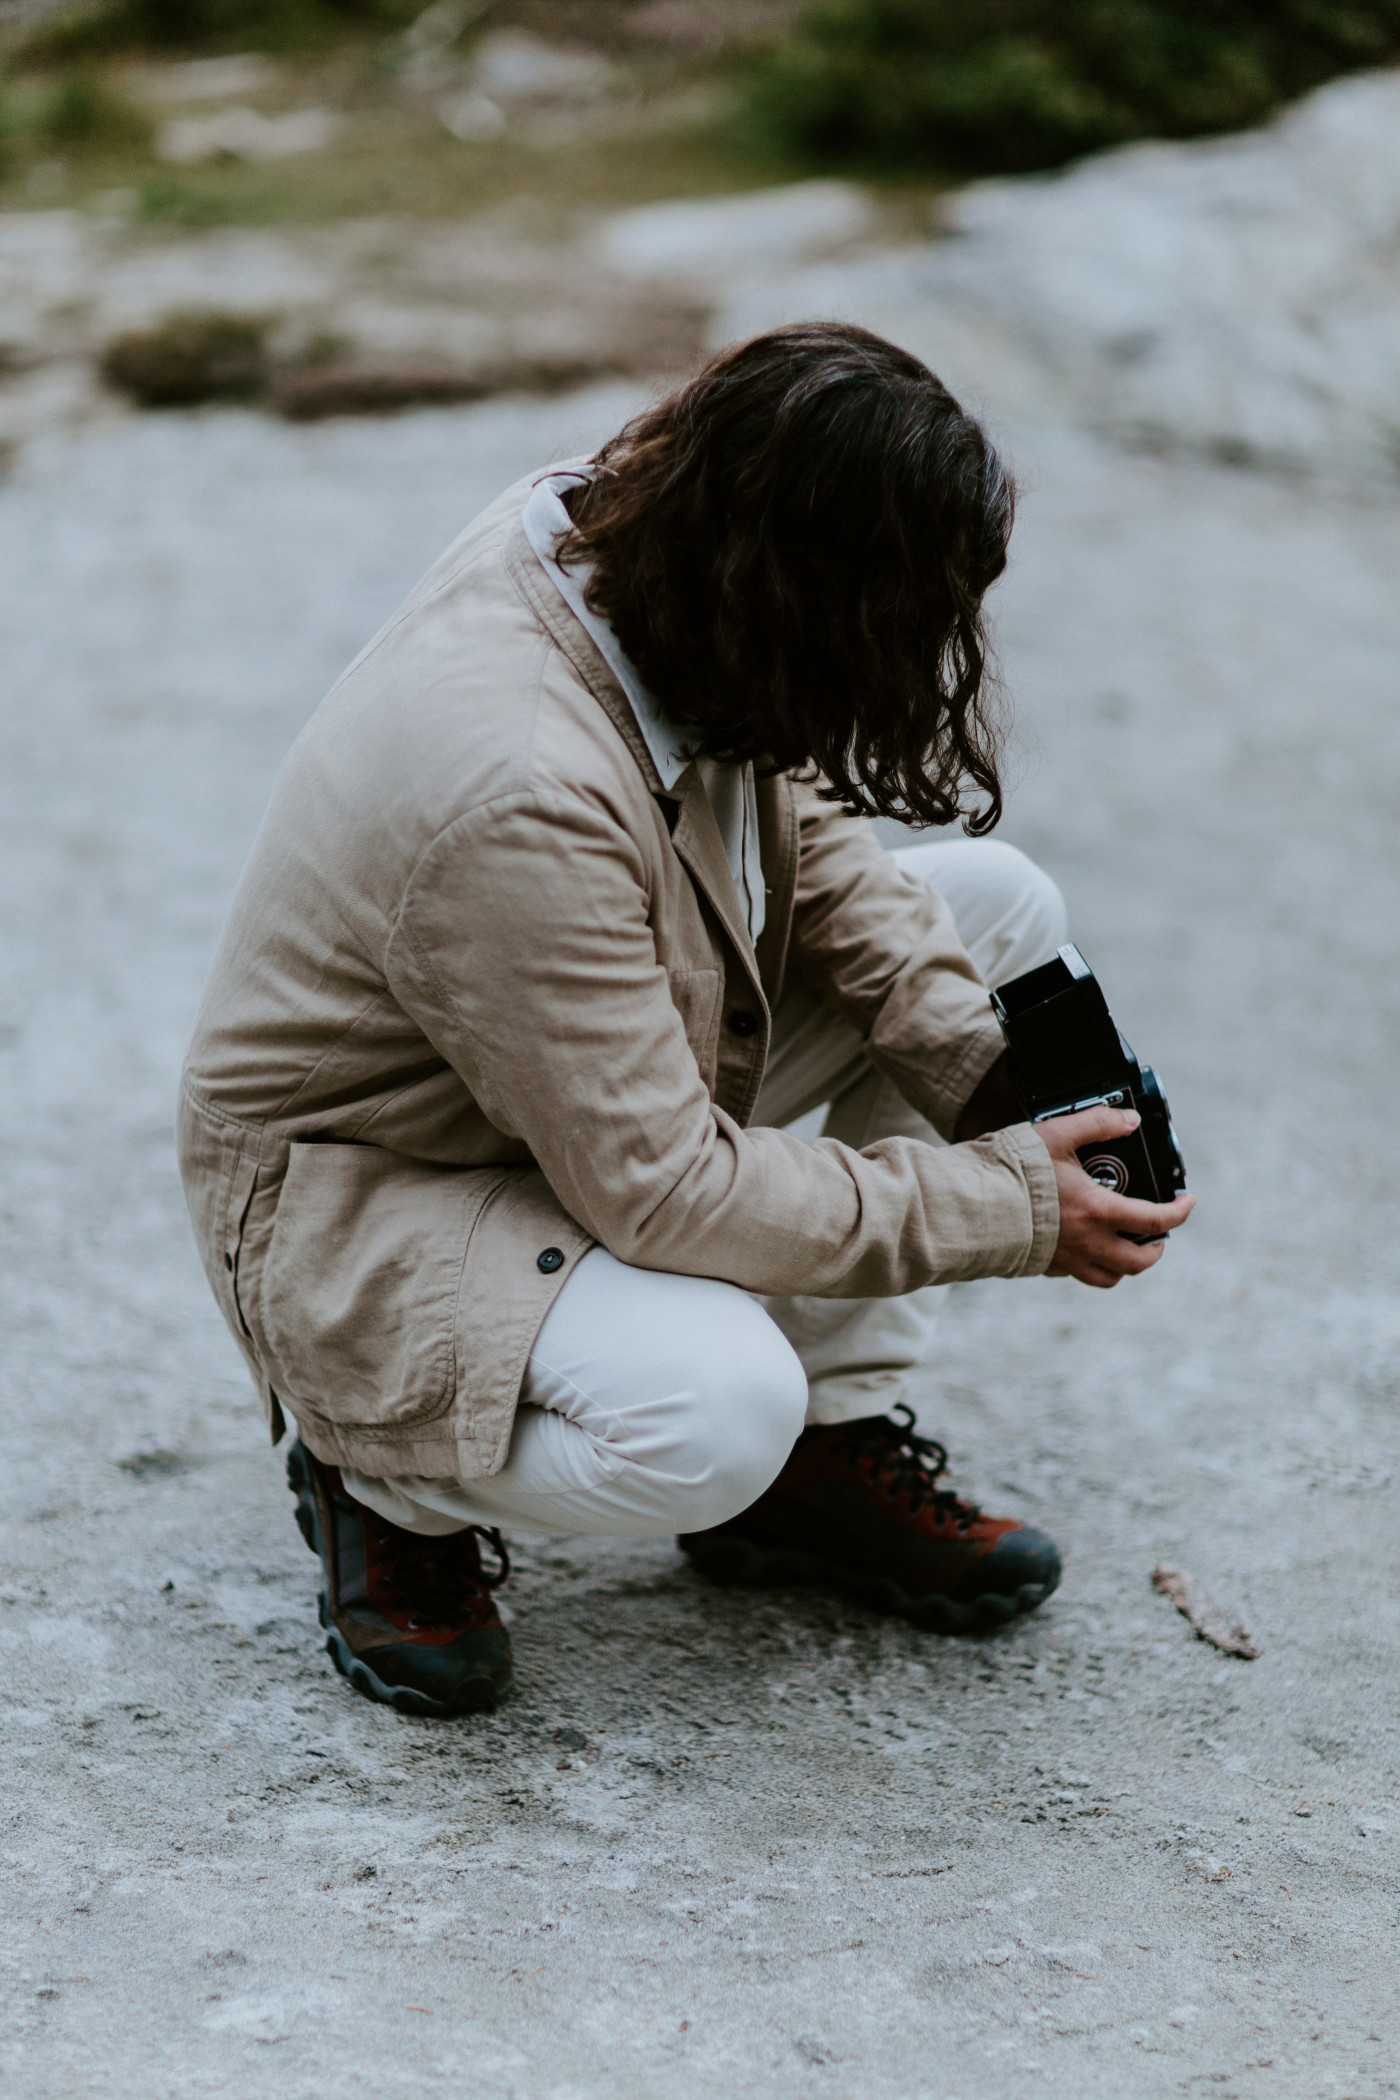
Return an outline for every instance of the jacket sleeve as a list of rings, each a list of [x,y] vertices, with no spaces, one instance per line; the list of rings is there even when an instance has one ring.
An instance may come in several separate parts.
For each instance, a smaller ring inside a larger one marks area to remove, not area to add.
[[[771,1129],[743,1129],[712,1101],[688,1042],[649,928],[645,855],[613,813],[584,799],[536,792],[507,796],[456,820],[426,851],[409,886],[386,959],[391,986],[500,1130],[524,1140],[566,1210],[613,1255],[636,1266],[716,1277],[762,1292],[853,1296],[898,1294],[933,1281],[1042,1272],[1055,1243],[1054,1171],[1040,1141],[1024,1129],[948,1150],[894,1137],[859,1152],[833,1141],[803,1142]]]
[[[797,784],[800,850],[789,963],[819,997],[864,1037],[871,1060],[946,1139],[952,1140],[961,1110],[1004,1046],[983,981],[959,939],[949,907],[927,884],[908,872],[882,846],[869,825],[818,799],[814,787]]]

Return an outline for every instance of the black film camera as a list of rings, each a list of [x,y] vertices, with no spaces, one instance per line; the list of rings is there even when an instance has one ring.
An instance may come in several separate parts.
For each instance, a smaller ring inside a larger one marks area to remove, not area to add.
[[[1186,1174],[1165,1098],[1155,1072],[1140,1065],[1113,1020],[1098,982],[1076,946],[1066,943],[1053,961],[998,987],[990,997],[1009,1050],[1012,1085],[1029,1120],[1037,1122],[1104,1104],[1136,1110],[1142,1121],[1129,1136],[1080,1148],[1078,1156],[1090,1177],[1124,1195],[1165,1204],[1185,1188]]]

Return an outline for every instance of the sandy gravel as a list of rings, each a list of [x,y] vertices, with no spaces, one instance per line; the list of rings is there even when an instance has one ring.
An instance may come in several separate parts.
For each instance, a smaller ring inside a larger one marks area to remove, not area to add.
[[[355,1699],[319,1652],[312,1562],[188,1240],[170,1149],[171,1088],[204,967],[278,758],[327,682],[459,524],[516,471],[611,428],[631,397],[595,395],[303,432],[235,413],[151,419],[36,440],[0,496],[3,1357],[1,2085],[14,2097],[471,2094],[485,2100],[955,2100],[1372,2095],[1400,2092],[1397,1728],[1395,1058],[1400,515],[1215,468],[1135,462],[1048,429],[1013,433],[1030,489],[1001,609],[1023,737],[1007,835],[1046,859],[1129,1033],[1167,1077],[1202,1209],[1157,1275],[1105,1298],[1066,1283],[983,1284],[954,1291],[922,1411],[975,1491],[1054,1530],[1068,1557],[1064,1589],[1033,1621],[987,1641],[941,1642],[830,1600],[708,1592],[666,1544],[524,1546],[511,1595],[520,1689],[499,1717],[439,1725],[404,1719]],[[1148,1584],[1156,1560],[1173,1559],[1249,1622],[1264,1654],[1244,1664],[1205,1648]]]

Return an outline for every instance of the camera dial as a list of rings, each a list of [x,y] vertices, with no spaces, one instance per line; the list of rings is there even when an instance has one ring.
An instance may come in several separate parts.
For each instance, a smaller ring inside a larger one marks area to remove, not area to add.
[[[1130,1171],[1126,1162],[1115,1155],[1103,1153],[1091,1155],[1086,1158],[1082,1152],[1079,1156],[1086,1173],[1101,1186],[1120,1194],[1127,1194],[1130,1182]]]

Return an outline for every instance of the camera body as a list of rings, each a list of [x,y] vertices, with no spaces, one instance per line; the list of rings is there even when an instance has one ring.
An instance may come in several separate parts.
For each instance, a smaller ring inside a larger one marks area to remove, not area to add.
[[[1186,1175],[1165,1096],[1152,1068],[1142,1067],[1115,1024],[1095,975],[1076,947],[1067,942],[1052,961],[997,988],[990,997],[1009,1050],[1011,1082],[1028,1119],[1037,1122],[1105,1104],[1137,1111],[1141,1119],[1137,1130],[1120,1139],[1097,1141],[1080,1149],[1077,1155],[1090,1177],[1121,1194],[1158,1203],[1169,1202],[1186,1187]],[[1145,1241],[1151,1236],[1124,1235]]]

